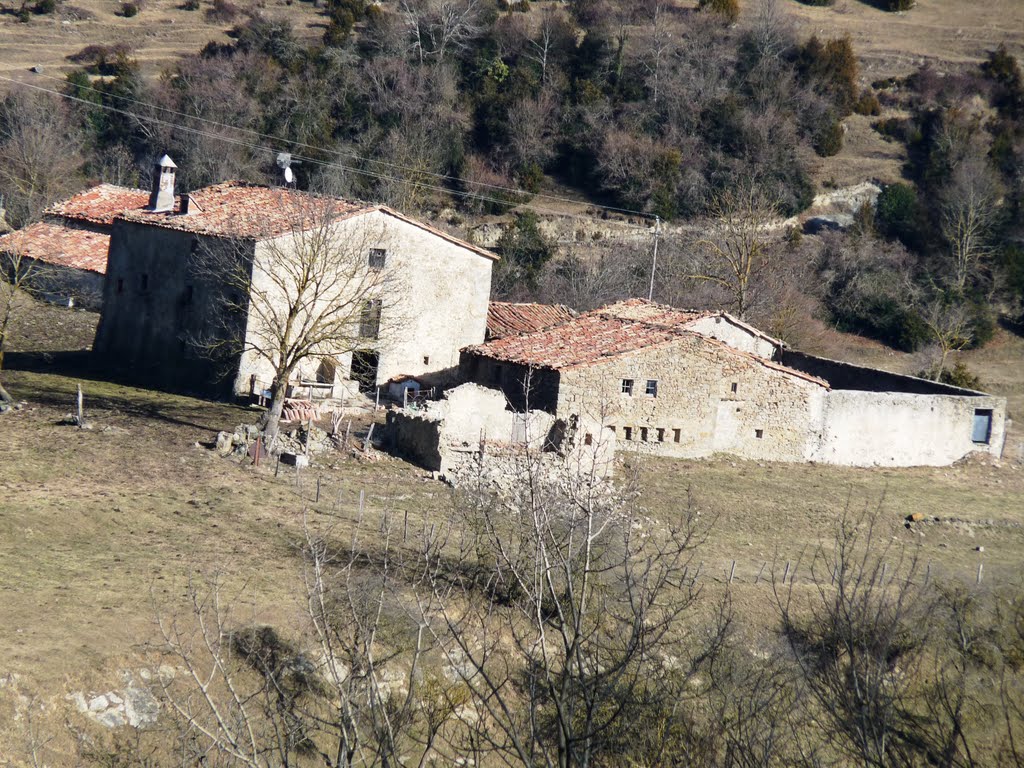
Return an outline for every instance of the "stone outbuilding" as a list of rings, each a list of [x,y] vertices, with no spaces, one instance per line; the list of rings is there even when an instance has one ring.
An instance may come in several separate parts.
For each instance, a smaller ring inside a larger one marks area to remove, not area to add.
[[[344,296],[309,310],[307,316],[325,312],[347,301],[358,304],[351,336],[360,338],[357,348],[319,351],[295,373],[299,384],[313,382],[330,387],[375,389],[398,375],[416,376],[457,370],[460,348],[484,341],[494,254],[382,205],[315,196],[294,190],[227,181],[182,195],[174,195],[174,167],[165,165],[159,169],[149,204],[126,211],[116,218],[111,239],[103,310],[95,346],[97,352],[170,385],[243,394],[269,386],[274,371],[267,361],[253,351],[259,340],[252,295],[275,296],[287,289],[267,283],[303,245],[300,240],[319,225],[306,213],[314,208],[323,212],[319,223],[332,247],[350,249],[355,266],[349,279],[355,285],[380,272],[393,276],[386,293],[370,299]],[[198,341],[224,305],[249,307],[232,319],[237,337],[245,340],[244,349],[214,364]],[[239,297],[215,274],[198,266],[204,254],[229,250],[246,267],[249,281]]]
[[[114,218],[128,209],[144,205],[148,199],[146,191],[107,184],[99,184],[52,206],[45,211],[42,220],[0,238],[0,252],[15,253],[32,262],[38,267],[36,286],[42,297],[50,301],[97,310],[101,305],[110,239]]]
[[[639,300],[630,300],[582,315],[571,321],[533,333],[510,336],[463,350],[461,368],[464,379],[501,390],[517,409],[541,409],[565,421],[574,418],[611,427],[621,449],[667,456],[696,457],[725,453],[751,459],[798,462],[809,461],[861,466],[944,465],[978,450],[1000,456],[1005,428],[1005,400],[969,390],[831,361],[786,349],[783,344],[725,313],[686,312]]]
[[[459,476],[484,468],[493,460],[499,463],[527,455],[553,466],[571,470],[575,474],[602,479],[612,476],[615,436],[612,430],[574,419],[566,422],[542,410],[518,412],[511,409],[500,391],[468,383],[448,391],[441,400],[428,402],[416,409],[407,408],[388,412],[387,432],[393,451],[455,483]]]

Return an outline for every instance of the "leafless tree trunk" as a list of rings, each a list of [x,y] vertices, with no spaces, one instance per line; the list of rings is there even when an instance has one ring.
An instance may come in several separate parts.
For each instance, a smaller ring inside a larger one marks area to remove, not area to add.
[[[435,635],[470,692],[472,718],[465,721],[474,739],[508,763],[569,768],[603,764],[617,735],[632,730],[627,718],[642,717],[655,692],[647,683],[655,679],[668,690],[674,673],[664,666],[666,656],[692,660],[677,673],[684,678],[719,649],[725,625],[717,626],[690,657],[686,653],[681,620],[699,594],[686,568],[703,532],[693,507],[681,509],[679,519],[663,526],[644,518],[626,490],[620,494],[594,478],[547,467],[540,454],[527,450],[511,463],[507,493],[489,491],[484,485],[460,493],[453,515],[437,538],[450,546],[427,553],[431,590],[420,597],[424,614],[436,617]]]
[[[6,244],[0,240],[0,373],[2,373],[5,353],[7,348],[14,318],[16,317],[18,301],[30,297],[35,293],[37,286],[48,272],[35,261],[26,257],[15,247],[4,250]],[[14,401],[0,382],[0,403],[9,404]]]
[[[702,261],[683,273],[681,278],[718,285],[730,295],[730,308],[742,320],[749,309],[752,289],[770,266],[771,259],[769,226],[778,215],[777,206],[763,197],[751,183],[745,190],[723,193],[715,198],[711,206],[711,217],[708,223],[708,235],[697,240],[695,246]]]
[[[961,162],[955,169],[949,186],[944,195],[940,216],[940,228],[951,249],[953,286],[958,292],[962,292],[980,264],[993,253],[991,238],[1001,213],[998,203],[1001,193],[993,174],[986,164],[985,158],[969,157]]]
[[[970,316],[962,303],[956,302],[951,303],[941,296],[933,301],[921,316],[939,349],[939,359],[933,369],[933,379],[940,382],[950,354],[968,347],[972,340],[973,334],[971,329]]]
[[[294,209],[292,230],[283,235],[202,246],[194,257],[196,274],[218,287],[223,299],[219,321],[195,342],[210,356],[225,355],[234,364],[240,360],[272,369],[271,402],[261,424],[270,443],[276,435],[289,382],[306,365],[324,358],[336,359],[363,347],[378,348],[401,330],[401,309],[393,300],[402,276],[387,262],[387,234],[383,220],[373,220],[371,215],[339,219],[338,202],[330,198],[291,195],[280,202]],[[371,249],[383,249],[381,264],[370,264]]]
[[[0,191],[12,226],[20,227],[38,219],[46,207],[75,188],[80,182],[79,172],[82,164],[81,140],[61,100],[26,90],[14,91],[0,102]]]

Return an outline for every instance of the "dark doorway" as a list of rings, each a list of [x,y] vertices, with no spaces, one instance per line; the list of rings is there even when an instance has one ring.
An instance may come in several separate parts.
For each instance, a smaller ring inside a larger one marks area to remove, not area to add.
[[[351,379],[358,383],[361,392],[372,392],[376,387],[379,362],[379,352],[372,350],[358,350],[352,353]]]

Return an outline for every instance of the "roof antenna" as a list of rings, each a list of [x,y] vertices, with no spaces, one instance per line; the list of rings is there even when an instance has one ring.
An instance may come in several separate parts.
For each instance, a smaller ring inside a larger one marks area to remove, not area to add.
[[[294,187],[296,182],[296,178],[291,166],[300,164],[299,160],[293,160],[291,154],[286,152],[281,152],[277,154],[275,162],[278,168],[281,169],[285,186],[290,186]]]

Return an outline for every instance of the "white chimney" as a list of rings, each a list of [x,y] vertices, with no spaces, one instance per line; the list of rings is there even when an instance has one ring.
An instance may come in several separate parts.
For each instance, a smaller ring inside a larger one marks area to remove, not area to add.
[[[151,194],[149,202],[149,209],[153,212],[173,212],[175,203],[175,170],[177,166],[169,156],[165,154],[156,164]]]

